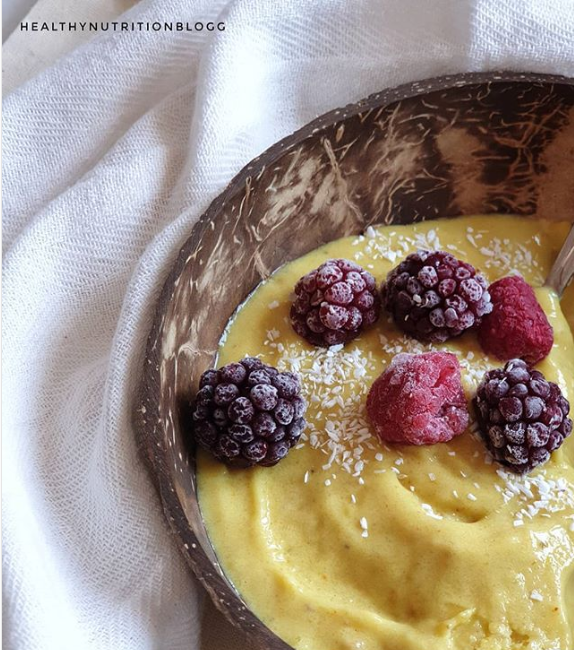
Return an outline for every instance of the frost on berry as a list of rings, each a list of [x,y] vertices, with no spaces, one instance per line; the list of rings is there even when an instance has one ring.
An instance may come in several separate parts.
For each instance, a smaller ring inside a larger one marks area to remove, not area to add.
[[[201,376],[200,385],[192,410],[191,429],[194,440],[221,462],[238,467],[247,467],[253,465],[272,466],[286,456],[290,448],[298,442],[305,427],[306,401],[300,396],[301,384],[298,375],[290,372],[281,372],[253,357],[248,357],[237,363],[231,363],[218,370],[208,370]]]
[[[466,400],[463,392],[459,362],[454,354],[443,352],[430,352],[422,354],[397,354],[389,366],[373,384],[367,398],[367,412],[378,436],[382,441],[418,445],[446,442],[465,431],[469,419]]]
[[[367,327],[375,323],[380,313],[380,300],[376,291],[376,282],[372,275],[355,263],[344,259],[331,259],[301,278],[295,286],[295,298],[292,304],[290,315],[292,325],[296,333],[314,345],[326,347],[331,345],[344,344],[354,339]]]
[[[570,406],[557,385],[546,380],[542,373],[529,367],[523,359],[512,359],[503,368],[488,371],[480,384],[474,401],[481,435],[487,447],[495,459],[517,473],[525,473],[548,460],[552,454],[572,432],[572,421],[568,416]]]
[[[484,351],[504,361],[515,358],[521,358],[533,365],[545,358],[549,353],[553,344],[553,330],[531,286],[520,276],[507,276],[493,283],[489,289],[493,306],[492,312],[485,316],[478,331],[478,338]]]
[[[384,306],[392,315],[397,326],[408,334],[422,341],[443,342],[479,325],[482,319],[492,308],[486,280],[469,264],[443,251],[428,251],[422,250],[407,256],[396,268],[389,273],[382,289],[382,297]]]

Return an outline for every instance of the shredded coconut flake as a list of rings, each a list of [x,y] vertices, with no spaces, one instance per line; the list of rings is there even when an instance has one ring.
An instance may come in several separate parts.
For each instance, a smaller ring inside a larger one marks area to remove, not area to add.
[[[421,506],[424,512],[430,517],[438,520],[442,520],[443,516],[435,512],[434,511],[431,505],[426,503],[422,503]]]
[[[526,246],[516,242],[512,242],[508,239],[502,239],[494,237],[485,246],[481,246],[479,250],[486,258],[484,265],[486,270],[495,269],[499,277],[504,275],[511,274],[523,275],[530,273],[534,270],[536,273],[533,284],[538,285],[543,285],[545,278],[539,269],[540,265],[538,260]],[[537,243],[535,235],[531,241]]]
[[[517,506],[513,514],[513,523],[515,527],[523,525],[526,520],[530,521],[538,516],[548,517],[553,513],[574,509],[574,488],[566,479],[561,477],[556,479],[549,478],[545,469],[539,470],[536,474],[520,476],[499,468],[496,472],[503,482],[498,491],[501,493],[504,503],[516,502]],[[565,517],[565,521],[574,518],[574,514]]]
[[[303,395],[317,406],[316,417],[309,421],[302,438],[314,448],[319,449],[327,456],[323,468],[326,472],[336,465],[361,480],[361,475],[369,461],[365,450],[375,451],[379,443],[371,433],[366,416],[365,405],[369,382],[364,380],[377,376],[377,366],[372,353],[365,354],[358,349],[346,350],[341,345],[304,351],[294,344],[289,344],[280,349],[274,330],[269,330],[266,345],[280,353],[277,365],[279,370],[296,372],[303,377]]]
[[[359,522],[362,530],[362,537],[368,537],[368,523],[366,518],[362,517]]]

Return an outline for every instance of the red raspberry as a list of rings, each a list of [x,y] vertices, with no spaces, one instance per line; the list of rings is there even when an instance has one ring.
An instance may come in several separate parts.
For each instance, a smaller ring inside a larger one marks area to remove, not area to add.
[[[367,412],[379,438],[383,441],[419,445],[447,442],[464,431],[468,424],[469,417],[466,401],[462,387],[459,362],[454,354],[443,352],[429,352],[415,355],[405,353],[396,355],[388,367],[373,384],[367,397]]]
[[[478,332],[479,341],[484,351],[504,361],[520,357],[533,366],[549,354],[553,344],[553,330],[542,308],[537,300],[533,288],[520,276],[507,276],[493,283],[489,289],[494,310],[484,317]]]
[[[380,300],[376,290],[376,282],[372,275],[355,263],[344,259],[330,259],[300,279],[295,287],[295,299],[292,305],[290,315],[292,325],[295,331],[313,345],[326,347],[338,344],[344,344],[355,338],[367,327],[371,325],[377,320],[380,310]]]

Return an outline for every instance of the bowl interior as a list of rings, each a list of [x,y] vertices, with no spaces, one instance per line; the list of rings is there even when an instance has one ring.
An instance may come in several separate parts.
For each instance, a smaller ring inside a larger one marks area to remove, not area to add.
[[[186,433],[190,404],[202,372],[213,363],[220,335],[234,310],[261,280],[282,264],[336,238],[363,231],[370,224],[403,223],[475,213],[512,213],[524,216],[574,220],[574,82],[549,76],[489,73],[441,78],[385,91],[353,105],[329,113],[274,146],[245,168],[195,226],[163,288],[148,344],[135,420],[139,440],[162,498],[164,509],[182,552],[221,610],[251,636],[253,647],[289,648],[251,614],[222,572],[206,531],[198,504],[193,456]]]

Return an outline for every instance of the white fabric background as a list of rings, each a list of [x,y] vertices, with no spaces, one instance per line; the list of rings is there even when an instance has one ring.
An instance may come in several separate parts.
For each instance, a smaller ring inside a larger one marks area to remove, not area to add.
[[[319,114],[390,85],[457,71],[507,68],[574,75],[574,2],[570,0],[285,0],[279,3],[266,0],[148,0],[140,2],[126,14],[125,20],[226,20],[226,32],[211,34],[109,34],[90,41],[12,93],[4,100],[4,294],[3,481],[4,641],[6,649],[195,649],[200,647],[199,592],[167,534],[155,493],[136,454],[130,419],[131,402],[155,300],[167,269],[200,213],[243,165],[275,141]]]
[[[3,20],[3,39],[6,39],[2,48],[2,92],[4,97],[14,89],[56,62],[63,55],[98,36],[94,33],[78,31],[66,31],[57,33],[36,31],[21,31],[19,22],[46,21],[101,21],[114,20],[134,5],[137,0],[89,0],[82,2],[75,0],[12,0],[15,6],[7,8],[13,15],[8,18],[8,27],[4,21],[5,1],[2,2]],[[34,4],[33,8],[21,19],[27,4]],[[11,22],[15,31],[8,33]]]

